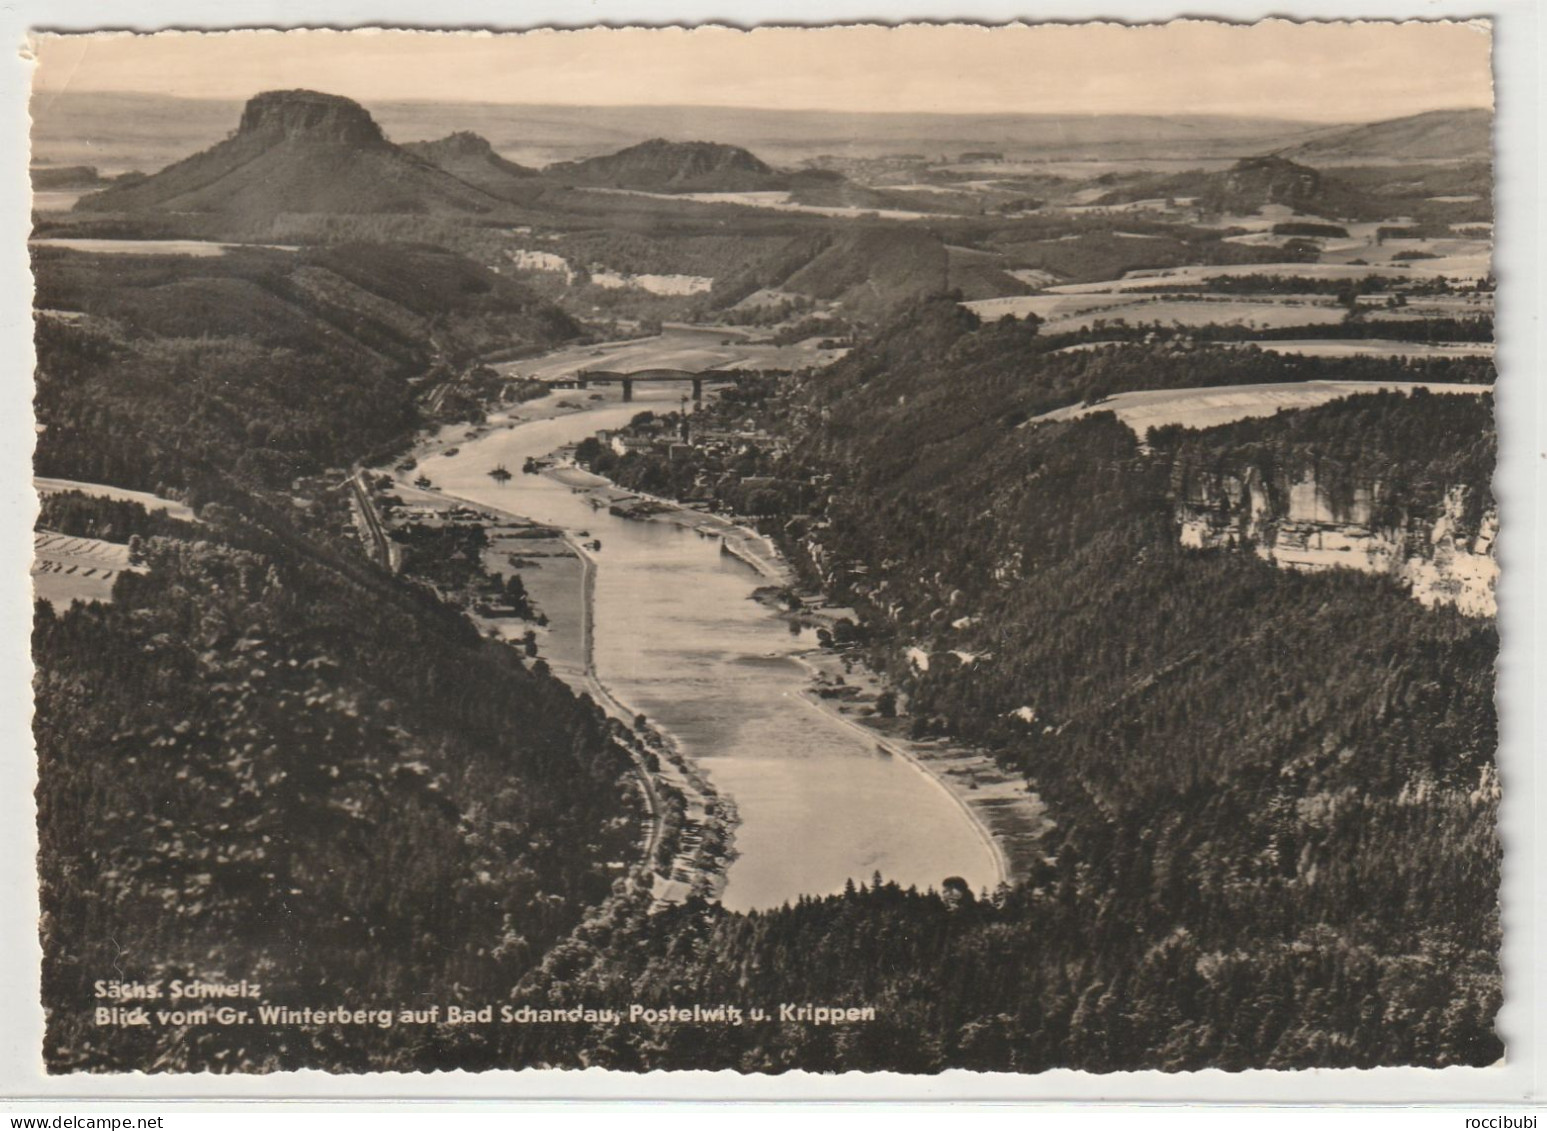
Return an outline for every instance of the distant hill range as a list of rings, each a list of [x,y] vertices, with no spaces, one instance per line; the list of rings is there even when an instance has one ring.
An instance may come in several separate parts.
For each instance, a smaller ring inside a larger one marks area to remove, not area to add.
[[[433,141],[392,144],[367,109],[344,97],[301,90],[260,93],[245,105],[237,130],[221,142],[148,176],[132,173],[76,202],[78,212],[189,214],[215,215],[251,230],[283,214],[486,214],[537,201],[547,192],[568,187],[619,188],[659,193],[789,191],[806,203],[873,208],[899,207],[899,201],[852,183],[834,170],[777,171],[743,147],[712,142],[653,139],[608,155],[554,165],[540,171],[504,158],[486,138],[465,129]]]
[[[1367,161],[1393,160],[1407,162],[1430,161],[1490,161],[1493,113],[1486,109],[1435,111],[1338,130],[1278,151],[1279,156],[1302,162],[1354,164]]]
[[[1206,115],[934,114],[770,110],[707,106],[582,106],[372,101],[367,109],[388,137],[399,142],[443,137],[456,131],[473,131],[507,159],[533,167],[582,161],[661,137],[720,139],[744,146],[766,162],[789,167],[823,154],[859,157],[917,153],[933,161],[975,152],[1002,152],[1007,159],[1138,159],[1233,158],[1272,153],[1313,164],[1322,161],[1487,159],[1489,111],[1441,111],[1370,125],[1332,125],[1293,120]],[[144,94],[72,92],[34,96],[31,102],[33,161],[49,165],[94,164],[107,176],[130,168],[148,172],[223,140],[243,112],[242,103]]]
[[[1023,114],[932,114],[753,109],[709,106],[585,106],[412,102],[370,102],[367,108],[388,137],[400,144],[469,130],[488,140],[500,155],[531,167],[578,162],[660,137],[714,139],[742,145],[770,164],[789,168],[822,154],[855,157],[920,154],[934,162],[976,152],[1001,152],[1008,159],[1232,158],[1281,150],[1343,128],[1295,120],[1199,115]],[[50,165],[95,164],[107,175],[129,169],[150,171],[220,142],[243,113],[243,103],[226,100],[183,99],[159,94],[72,92],[34,96],[31,103],[33,160]]]
[[[80,199],[77,211],[215,213],[247,221],[264,221],[282,213],[399,213],[422,214],[487,213],[503,206],[499,199],[390,143],[365,108],[347,98],[296,89],[258,94],[246,104],[238,129],[224,141],[132,184],[118,184]]]
[[[500,152],[530,164],[577,161],[660,137],[714,139],[736,143],[778,167],[792,167],[819,155],[865,157],[921,154],[931,161],[952,160],[971,152],[999,152],[1008,159],[1109,158],[1198,156],[1229,157],[1266,152],[1315,137],[1326,125],[1294,120],[1201,115],[1021,114],[938,114],[761,109],[709,106],[591,106],[385,103],[371,107],[391,137],[433,136],[453,124],[485,135]]]
[[[76,202],[77,212],[210,216],[233,228],[256,229],[284,214],[349,214],[486,215],[540,202],[557,206],[564,188],[618,188],[657,193],[783,191],[801,204],[870,209],[944,209],[948,205],[864,187],[831,170],[779,170],[743,146],[701,140],[671,141],[657,136],[606,155],[555,163],[540,170],[509,160],[495,141],[465,129],[434,140],[393,144],[368,109],[347,98],[303,90],[260,93],[245,104],[237,128],[222,140],[151,175],[124,175]],[[1351,216],[1381,212],[1368,199],[1369,188],[1320,171],[1316,166],[1488,160],[1492,113],[1482,110],[1434,112],[1352,128],[1320,127],[1293,146],[1259,150],[1221,171],[1110,173],[1112,189],[1099,203],[1113,204],[1156,196],[1193,197],[1219,212],[1250,213],[1267,204],[1283,204],[1312,215]],[[1241,120],[1226,128],[1210,119],[1146,119],[1183,154],[1211,150],[1222,139],[1237,144],[1262,137],[1270,123]],[[1013,133],[1106,142],[1130,139],[1142,123],[1131,116],[1097,116],[1087,119],[1023,116]],[[1174,127],[1183,122],[1216,130],[1191,149],[1176,139]],[[890,117],[916,119],[930,116],[842,115],[846,119],[862,119],[882,132],[899,127]],[[90,170],[56,168],[39,179],[79,182]],[[526,108],[504,107],[504,131],[520,127]],[[991,152],[966,149],[965,135],[956,153]]]

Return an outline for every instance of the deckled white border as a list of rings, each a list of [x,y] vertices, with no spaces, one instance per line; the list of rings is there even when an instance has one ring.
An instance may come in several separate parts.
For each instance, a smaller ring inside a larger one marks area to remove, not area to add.
[[[1535,816],[1543,797],[1535,763],[1547,746],[1547,618],[1538,585],[1547,579],[1543,522],[1547,508],[1547,432],[1542,395],[1543,304],[1539,113],[1544,23],[1533,0],[1304,0],[1276,5],[1238,0],[1211,0],[1195,5],[1154,0],[626,0],[354,0],[312,0],[303,7],[264,0],[15,0],[0,9],[0,27],[13,54],[0,71],[0,271],[0,331],[5,337],[5,379],[0,384],[0,546],[10,564],[0,591],[0,971],[0,1101],[33,1098],[154,1101],[158,1110],[205,1110],[218,1098],[380,1101],[453,1098],[490,1101],[676,1099],[1090,1100],[1173,1103],[1375,1103],[1477,1105],[1544,1101],[1543,1008],[1536,971],[1547,890]],[[1508,1063],[1488,1069],[1090,1074],[1058,1070],[1031,1077],[950,1072],[938,1076],[693,1073],[511,1072],[334,1076],[314,1071],[255,1077],[47,1077],[41,1069],[38,996],[30,672],[31,447],[31,289],[24,248],[28,227],[28,65],[22,54],[28,29],[300,26],[457,28],[724,23],[734,26],[852,22],[1067,20],[1157,21],[1181,16],[1247,21],[1275,16],[1303,19],[1493,18],[1497,119],[1499,334],[1501,463],[1496,486],[1502,509],[1501,668],[1506,1004],[1499,1022],[1510,1050]]]

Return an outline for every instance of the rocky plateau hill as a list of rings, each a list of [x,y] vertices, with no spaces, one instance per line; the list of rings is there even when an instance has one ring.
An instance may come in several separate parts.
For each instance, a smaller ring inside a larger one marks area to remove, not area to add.
[[[119,184],[80,199],[76,211],[107,212],[216,213],[240,222],[263,223],[282,213],[318,213],[479,214],[497,210],[504,202],[389,142],[366,109],[346,98],[304,90],[264,92],[248,101],[237,130],[225,140],[133,184]]]
[[[752,191],[785,187],[777,172],[746,149],[736,146],[704,141],[677,142],[656,138],[609,155],[552,165],[544,171],[549,178],[577,186],[625,188],[650,191]]]

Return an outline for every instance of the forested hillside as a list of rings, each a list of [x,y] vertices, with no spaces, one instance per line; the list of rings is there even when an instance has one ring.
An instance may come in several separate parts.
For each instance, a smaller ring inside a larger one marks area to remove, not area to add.
[[[1044,841],[1045,863],[1024,887],[982,897],[908,893],[886,885],[746,918],[699,907],[673,912],[671,942],[651,944],[660,923],[621,922],[566,953],[564,993],[589,1001],[644,984],[661,1004],[676,996],[878,1006],[878,1023],[828,1031],[776,1026],[733,1028],[711,1042],[677,1027],[585,1048],[584,1056],[619,1066],[835,1067],[931,1071],[954,1066],[1005,1070],[1488,1064],[1502,1055],[1492,1022],[1499,1003],[1493,622],[1420,605],[1390,580],[1347,571],[1300,574],[1240,553],[1191,551],[1179,545],[1172,506],[1178,468],[1315,460],[1333,490],[1378,474],[1419,510],[1461,486],[1486,503],[1494,442],[1489,399],[1374,395],[1211,430],[1152,432],[1149,450],[1111,415],[1021,427],[1028,408],[1086,394],[1068,355],[1037,357],[1022,323],[975,328],[966,315],[918,316],[772,407],[803,442],[757,470],[833,477],[826,501],[800,494],[789,556],[837,602],[860,610],[858,654],[889,676],[915,735],[945,734],[991,749],[1045,800],[1057,823]],[[1150,381],[1163,386],[1173,369],[1151,356]]]
[[[459,616],[358,565],[218,507],[196,541],[155,536],[140,544],[146,575],[125,575],[111,605],[76,605],[60,617],[40,603],[35,636],[45,995],[50,1017],[46,1056],[53,1070],[275,1068],[336,1058],[340,1067],[389,1067],[411,1042],[405,1034],[370,1031],[344,1045],[325,1028],[254,1028],[232,1041],[229,1030],[101,1027],[91,1022],[96,978],[248,980],[267,984],[266,1004],[369,1006],[385,1001],[454,1000],[462,991],[497,998],[613,887],[609,862],[633,860],[640,829],[623,780],[629,765],[597,709],[548,676],[527,671],[513,650],[481,639]]]
[[[210,258],[180,256],[106,257],[46,249],[35,253],[39,316],[37,417],[44,426],[36,458],[38,473],[154,490],[192,487],[205,463],[226,469],[250,486],[282,488],[299,476],[346,464],[392,442],[406,439],[423,418],[416,384],[450,375],[487,349],[550,345],[579,335],[572,319],[519,285],[454,254],[426,247],[355,245],[297,252],[245,249]]]
[[[425,418],[413,378],[464,363],[490,342],[544,344],[575,334],[573,323],[517,286],[444,252],[412,248],[349,248],[113,263],[67,251],[39,254],[38,471],[66,478],[172,493],[200,510],[197,526],[146,513],[136,504],[69,494],[48,499],[39,522],[57,533],[124,540],[142,572],[121,573],[110,604],[37,605],[34,637],[47,1059],[50,1069],[248,1070],[330,1063],[342,1069],[413,1064],[411,1031],[367,1029],[354,1041],[325,1026],[220,1029],[104,1025],[95,1021],[96,981],[249,980],[267,984],[264,1003],[306,1007],[502,996],[638,862],[644,829],[630,761],[600,710],[424,590],[338,548],[340,467],[407,439]]]
[[[1491,383],[1495,369],[1486,357],[1393,358],[1284,355],[1212,343],[1214,327],[1154,332],[1099,329],[1076,335],[1045,335],[1037,318],[984,321],[947,298],[929,298],[906,306],[874,341],[811,383],[795,412],[827,423],[826,439],[835,445],[853,445],[855,461],[916,477],[921,484],[937,481],[929,461],[942,444],[962,450],[1005,428],[1060,407],[1093,401],[1126,391],[1326,380]],[[1095,348],[1065,349],[1083,339],[1098,338]],[[1099,341],[1109,336],[1136,340],[1112,344]]]
[[[201,117],[196,152],[161,169],[99,178],[55,164],[35,202],[36,474],[53,478],[38,521],[34,653],[46,1063],[51,1071],[335,1071],[523,1068],[1090,1071],[1485,1066],[1502,1058],[1498,816],[1491,180],[1482,112],[1424,115],[1345,130],[1193,118],[1034,120],[955,137],[971,118],[853,117],[885,142],[830,138],[798,168],[768,119],[723,141],[629,143],[682,122],[680,109],[603,108],[627,128],[604,146],[505,107],[441,106],[429,141],[396,145],[359,103],[304,90],[257,95],[225,140]],[[471,1021],[136,1025],[102,1017],[100,983],[260,982],[264,1007],[492,1011]],[[514,1023],[499,1008],[620,1010],[725,1006],[772,1015],[729,1025],[647,1019]],[[838,1027],[779,1019],[781,1005],[871,1008],[875,1018]],[[844,734],[828,755],[784,725],[811,706]],[[754,582],[730,559],[766,551],[735,524],[754,526],[786,559]],[[738,865],[784,870],[767,898],[739,894]],[[705,619],[701,577],[751,622]],[[1133,155],[1186,133],[1196,140],[1157,163]],[[662,721],[663,688],[702,717]],[[1052,161],[1078,133],[1106,153]],[[902,887],[875,862],[935,879]],[[887,792],[893,770],[930,803]]]

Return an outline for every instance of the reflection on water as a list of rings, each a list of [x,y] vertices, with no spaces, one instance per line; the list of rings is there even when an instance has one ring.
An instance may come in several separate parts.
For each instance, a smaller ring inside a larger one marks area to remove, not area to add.
[[[871,741],[826,717],[799,696],[806,675],[792,657],[813,642],[748,598],[761,579],[750,567],[719,551],[718,541],[668,524],[623,520],[594,509],[570,489],[541,476],[517,474],[508,484],[496,484],[486,473],[498,463],[512,469],[601,428],[617,428],[653,400],[676,405],[677,391],[660,388],[638,397],[643,404],[611,405],[554,420],[528,423],[461,444],[458,456],[427,456],[420,467],[443,490],[552,524],[587,530],[602,543],[596,582],[595,651],[598,675],[620,698],[670,732],[736,805],[742,820],[735,833],[737,852],[722,899],[730,909],[747,910],[841,890],[846,880],[867,881],[875,870],[905,885],[938,886],[946,876],[962,875],[974,888],[994,882],[994,860],[969,818],[937,784],[905,761],[879,754]]]

